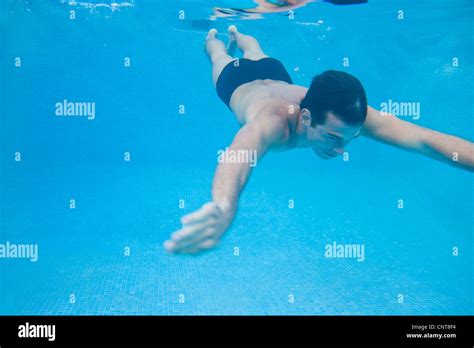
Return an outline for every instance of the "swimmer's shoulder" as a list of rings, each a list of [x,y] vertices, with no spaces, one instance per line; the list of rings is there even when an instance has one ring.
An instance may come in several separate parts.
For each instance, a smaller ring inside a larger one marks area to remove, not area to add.
[[[293,121],[288,112],[288,103],[282,102],[275,102],[261,110],[257,118],[260,125],[266,129],[266,133],[269,135],[268,138],[272,139],[272,149],[276,149],[287,145],[291,137],[291,125]]]

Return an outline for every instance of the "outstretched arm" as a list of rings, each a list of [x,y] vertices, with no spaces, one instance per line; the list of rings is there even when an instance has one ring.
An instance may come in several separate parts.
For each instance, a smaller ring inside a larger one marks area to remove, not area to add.
[[[236,213],[239,196],[250,176],[253,163],[231,163],[221,162],[216,169],[212,187],[212,201],[205,204],[198,210],[185,216],[181,220],[183,227],[171,235],[171,239],[165,242],[164,246],[169,252],[182,253],[196,253],[216,246],[223,234],[231,224]],[[275,117],[257,117],[253,121],[241,128],[235,137],[228,151],[246,151],[256,153],[257,161],[263,157],[270,147],[280,142],[285,135],[285,125]]]
[[[362,130],[362,134],[372,139],[406,150],[419,153],[469,171],[474,171],[474,143],[457,137],[442,133],[404,121],[392,115],[383,114],[368,106],[367,118]]]

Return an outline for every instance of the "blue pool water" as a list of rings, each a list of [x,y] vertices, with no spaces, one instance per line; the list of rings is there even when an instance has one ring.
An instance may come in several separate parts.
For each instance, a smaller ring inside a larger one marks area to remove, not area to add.
[[[251,1],[177,1],[115,1],[122,6],[93,6],[112,2],[23,1],[1,1],[0,5],[0,243],[37,244],[39,259],[0,258],[0,314],[70,315],[99,314],[284,314],[411,314],[473,314],[473,222],[474,195],[472,173],[362,138],[349,146],[350,159],[319,160],[309,149],[270,154],[257,166],[240,200],[239,214],[217,249],[195,256],[169,256],[161,245],[180,225],[178,219],[210,200],[210,188],[218,151],[229,145],[239,125],[225,105],[219,100],[212,85],[209,62],[202,49],[207,29],[217,27],[221,40],[229,23],[259,39],[266,53],[283,61],[296,83],[307,87],[315,74],[328,69],[346,70],[360,78],[366,88],[369,104],[376,108],[388,100],[420,103],[420,118],[406,120],[473,141],[473,5],[472,1],[371,1],[365,5],[347,7],[315,2],[296,11],[293,20],[284,15],[268,15],[259,20],[227,19],[208,20],[214,6],[251,5]],[[55,117],[55,104],[64,100],[96,102],[96,119]],[[364,245],[364,259],[325,257],[325,246],[331,243]],[[124,152],[130,152],[131,161],[124,161]],[[126,57],[130,58],[131,67],[123,67]],[[75,199],[75,209],[70,209],[70,199]],[[343,66],[344,57],[349,58],[349,66]],[[184,10],[184,21],[177,15]]]

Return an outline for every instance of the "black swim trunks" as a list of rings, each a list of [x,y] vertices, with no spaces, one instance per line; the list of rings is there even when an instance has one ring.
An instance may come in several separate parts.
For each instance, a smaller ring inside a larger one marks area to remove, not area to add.
[[[225,66],[217,80],[216,87],[217,93],[220,99],[230,108],[229,104],[232,94],[240,85],[257,80],[269,79],[279,81],[283,81],[293,85],[292,79],[283,65],[279,60],[267,57],[259,60],[252,60],[244,58],[232,61]]]

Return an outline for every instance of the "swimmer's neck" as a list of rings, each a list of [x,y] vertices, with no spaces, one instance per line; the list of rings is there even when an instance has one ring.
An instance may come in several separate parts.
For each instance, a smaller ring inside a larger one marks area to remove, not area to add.
[[[307,132],[307,127],[302,123],[301,110],[302,109],[298,108],[296,118],[296,128],[294,136],[296,138],[294,147],[298,148],[309,147],[309,145],[306,134]]]

